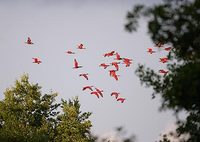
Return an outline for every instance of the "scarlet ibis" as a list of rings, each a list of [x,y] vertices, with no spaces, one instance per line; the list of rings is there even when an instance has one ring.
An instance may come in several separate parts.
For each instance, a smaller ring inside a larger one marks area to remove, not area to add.
[[[122,60],[122,59],[119,53],[117,51],[115,55],[116,55],[115,61],[116,60]]]
[[[76,53],[69,50],[65,52],[68,54],[74,54]]]
[[[34,44],[31,40],[31,38],[29,36],[27,40],[25,43],[30,44]]]
[[[120,93],[116,92],[112,92],[111,95],[111,96],[115,96],[116,100],[117,99]]]
[[[103,90],[101,90],[95,87],[96,91],[96,93],[97,91],[102,98],[103,96],[103,92],[102,94]]]
[[[169,51],[171,50],[171,47],[168,47],[164,48],[164,50]]]
[[[165,74],[165,75],[169,72],[162,69],[158,71],[160,72],[159,73]]]
[[[121,63],[119,62],[112,62],[111,65],[115,66],[115,67],[118,72],[119,68],[119,65],[117,65]]]
[[[105,53],[104,56],[105,57],[109,57],[114,55],[115,51],[110,51],[112,52]]]
[[[90,89],[88,90],[93,91],[92,87],[94,86],[84,86],[82,90],[85,91],[83,90]]]
[[[105,69],[110,65],[104,64],[106,63],[101,63],[99,66],[104,68]]]
[[[80,46],[79,44],[77,48],[80,49],[87,49],[82,45],[84,44],[80,44]]]
[[[160,62],[164,63],[168,62],[168,58],[166,57],[162,58],[160,58]]]
[[[122,103],[127,99],[123,98],[118,98],[117,101],[121,101],[121,103]]]
[[[35,61],[32,62],[35,63],[40,64],[41,62],[42,61],[38,58],[31,58]]]
[[[96,91],[92,91],[91,94],[96,95],[99,99],[99,93]]]
[[[155,50],[154,52],[152,48],[148,48],[147,52],[151,53],[149,54],[155,53]]]
[[[126,66],[127,67],[131,66],[129,65],[133,63],[131,62],[132,60],[133,59],[123,58],[123,62]]]
[[[116,74],[116,70],[109,70],[110,74],[110,76],[114,76],[112,75]]]
[[[79,66],[77,61],[78,60],[74,59],[74,69],[81,68],[83,66]]]
[[[115,72],[112,77],[117,81],[118,81],[118,77],[121,75],[117,75]]]
[[[79,74],[79,76],[83,76],[87,81],[88,79],[88,73],[81,73],[83,74]]]

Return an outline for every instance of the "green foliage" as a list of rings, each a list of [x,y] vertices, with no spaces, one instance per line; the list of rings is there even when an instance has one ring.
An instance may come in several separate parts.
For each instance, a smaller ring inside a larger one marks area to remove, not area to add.
[[[62,114],[58,116],[58,120],[60,121],[57,127],[57,135],[55,139],[55,141],[60,142],[89,142],[93,140],[91,137],[90,132],[90,128],[92,125],[90,121],[88,120],[87,120],[91,114],[90,112],[81,113],[80,108],[80,104],[78,98],[75,98],[72,102],[70,99],[67,103],[67,101],[62,101],[63,114]]]
[[[143,65],[139,65],[136,71],[136,75],[139,76],[141,83],[146,85],[146,87],[153,87],[154,93],[152,94],[160,94],[162,99],[162,103],[161,110],[170,109],[174,110],[176,114],[182,110],[186,111],[188,115],[186,120],[177,120],[178,127],[177,131],[176,131],[178,135],[185,134],[189,134],[190,138],[186,141],[192,142],[196,142],[200,141],[200,0],[164,0],[162,4],[157,5],[150,7],[140,6],[142,8],[138,11],[134,11],[138,6],[135,6],[134,10],[128,12],[127,17],[131,14],[131,18],[127,18],[128,25],[133,25],[128,27],[125,24],[125,28],[130,32],[134,31],[138,26],[138,20],[142,15],[148,19],[148,27],[151,38],[154,42],[161,42],[173,45],[172,46],[173,50],[169,52],[168,57],[171,62],[167,66],[169,73],[163,77],[155,72],[153,69],[147,68]]]
[[[81,113],[78,98],[72,101],[70,99],[69,102],[63,100],[62,103],[55,103],[55,97],[59,94],[55,93],[41,95],[41,87],[37,84],[30,84],[29,81],[28,75],[22,75],[21,80],[17,80],[14,87],[8,88],[4,93],[5,97],[0,103],[0,141],[5,142],[9,142],[13,141],[18,142],[38,142],[45,141],[43,142],[56,141],[85,142],[90,141],[90,131],[91,123],[88,119],[91,114],[87,112]],[[62,114],[57,110],[62,108]]]

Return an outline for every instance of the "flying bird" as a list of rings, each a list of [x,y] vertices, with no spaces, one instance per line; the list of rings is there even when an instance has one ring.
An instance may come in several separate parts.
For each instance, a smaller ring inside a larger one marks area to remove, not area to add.
[[[169,51],[171,50],[171,47],[168,47],[164,48],[164,50]]]
[[[31,58],[34,60],[33,63],[37,63],[38,64],[42,63],[40,59],[38,58]]]
[[[119,65],[117,65],[121,63],[119,62],[112,62],[111,65],[112,65],[116,68],[117,72],[119,69]]]
[[[110,65],[104,64],[106,63],[101,63],[99,66],[104,68],[105,69]]]
[[[96,91],[92,91],[91,94],[96,95],[99,99],[99,93]]]
[[[76,53],[69,50],[65,52],[68,54],[74,54]]]
[[[31,38],[29,36],[27,40],[25,43],[30,44],[34,44],[31,40]]]
[[[112,75],[116,74],[116,70],[109,70],[110,76],[114,76]]]
[[[95,87],[96,91],[96,93],[97,91],[102,98],[103,96],[103,92],[102,94],[103,90],[101,90]]]
[[[105,53],[104,56],[105,57],[109,57],[114,55],[115,51],[110,51],[112,52]]]
[[[122,59],[119,53],[117,51],[115,55],[116,55],[115,61],[116,60],[122,60]]]
[[[160,72],[158,73],[161,73],[165,75],[169,72],[167,71],[166,71],[162,69],[158,71]]]
[[[83,74],[79,74],[79,76],[83,76],[87,81],[88,79],[88,73],[81,73]]]
[[[127,67],[131,66],[129,65],[133,63],[131,62],[132,60],[133,59],[123,58],[123,62],[126,66]]]
[[[168,58],[166,57],[162,58],[160,58],[160,62],[164,63],[168,62]]]
[[[84,44],[80,44],[80,46],[79,44],[77,48],[80,49],[87,49],[82,45]]]
[[[148,48],[147,52],[151,53],[149,54],[155,53],[155,50],[154,52],[152,48]]]
[[[93,91],[92,87],[94,86],[84,86],[82,90],[85,91],[83,90],[90,89],[88,90]]]
[[[117,101],[121,101],[121,103],[122,103],[127,99],[123,98],[118,98]]]
[[[121,75],[113,74],[112,78],[113,77],[117,82],[119,79],[118,77]]]
[[[111,95],[111,96],[115,96],[116,100],[117,99],[120,93],[116,92],[112,92]]]
[[[83,66],[79,66],[77,61],[78,60],[74,59],[74,69],[77,69],[82,67]]]

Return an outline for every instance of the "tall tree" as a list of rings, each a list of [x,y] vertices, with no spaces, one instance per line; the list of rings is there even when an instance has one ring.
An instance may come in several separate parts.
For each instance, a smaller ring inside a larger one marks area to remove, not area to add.
[[[91,121],[87,120],[91,113],[85,112],[81,114],[79,101],[77,97],[74,101],[69,100],[69,102],[63,100],[62,103],[56,103],[55,100],[57,93],[53,93],[47,94],[42,95],[41,91],[41,87],[37,84],[33,84],[29,83],[29,79],[28,75],[23,75],[20,80],[15,81],[15,86],[9,88],[4,92],[5,98],[0,101],[0,141],[5,142],[9,142],[13,141],[18,142],[38,142],[45,141],[43,142],[54,141],[68,141],[72,142],[75,141],[90,142],[90,133]],[[57,111],[61,109],[61,112]]]
[[[147,18],[148,26],[149,33],[154,43],[159,42],[169,44],[174,48],[169,52],[168,57],[171,62],[167,64],[167,66],[169,73],[163,77],[155,71],[143,65],[139,64],[135,74],[140,78],[142,85],[143,83],[148,87],[153,87],[154,93],[152,94],[158,94],[161,96],[162,100],[161,110],[171,109],[177,114],[183,110],[187,112],[187,118],[184,120],[177,119],[178,128],[176,132],[179,136],[183,134],[189,134],[189,139],[184,141],[193,142],[200,142],[200,0],[164,0],[160,4],[149,7],[142,5],[136,5],[132,10],[127,13],[127,23],[125,27],[128,32],[136,31],[139,25],[138,19],[143,16]]]

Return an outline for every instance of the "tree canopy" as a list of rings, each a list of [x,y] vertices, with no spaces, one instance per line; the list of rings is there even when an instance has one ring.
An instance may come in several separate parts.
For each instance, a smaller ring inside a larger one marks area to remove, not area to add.
[[[163,2],[159,4],[149,7],[142,5],[136,5],[132,10],[127,12],[127,22],[125,26],[125,29],[130,32],[137,31],[139,24],[138,20],[142,17],[146,18],[148,25],[148,32],[151,38],[154,43],[161,42],[172,46],[172,50],[168,53],[168,58],[172,61],[167,64],[167,68],[169,71],[168,75],[162,76],[152,69],[143,65],[139,64],[135,74],[140,78],[141,83],[146,85],[148,87],[152,87],[154,91],[153,94],[158,94],[161,96],[162,100],[161,110],[172,109],[177,115],[182,110],[187,112],[187,118],[184,120],[177,119],[178,128],[176,132],[179,136],[183,134],[189,134],[189,138],[184,141],[193,142],[200,142],[200,0],[163,0]],[[162,141],[166,141],[166,138]]]
[[[61,141],[66,142],[89,142],[94,140],[90,133],[90,129],[92,125],[88,119],[91,114],[90,112],[80,112],[80,105],[79,101],[77,97],[72,100],[70,99],[67,101],[64,100],[60,103],[56,103],[55,99],[58,94],[52,92],[43,95],[41,92],[41,87],[37,84],[33,84],[29,83],[29,79],[28,75],[23,75],[20,80],[16,80],[15,86],[8,88],[4,93],[5,97],[0,103],[0,141],[7,142],[13,141],[18,142],[39,142],[43,141],[46,142],[50,141],[61,142]]]

